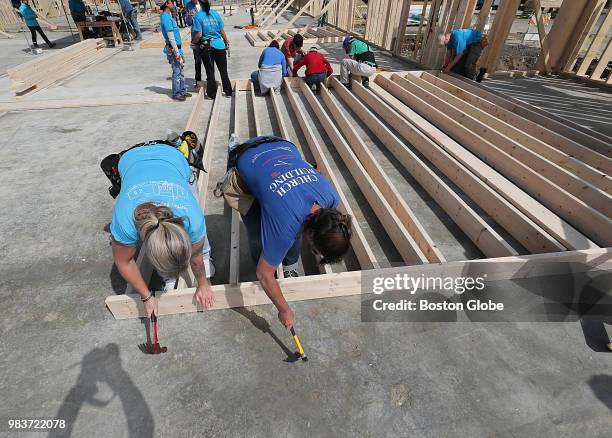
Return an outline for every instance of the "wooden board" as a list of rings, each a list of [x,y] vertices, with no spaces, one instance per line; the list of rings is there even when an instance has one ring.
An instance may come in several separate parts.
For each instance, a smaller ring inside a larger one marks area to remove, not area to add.
[[[507,257],[423,265],[388,268],[377,271],[378,276],[391,277],[397,275],[404,275],[436,277],[449,277],[464,276],[467,271],[472,277],[486,276],[487,281],[496,281],[508,279],[517,279],[551,275],[567,272],[568,263],[572,266],[574,272],[585,272],[595,269],[602,271],[612,269],[612,248],[570,252]],[[357,271],[278,280],[287,302],[362,294],[362,273]],[[237,285],[221,285],[211,286],[217,300],[210,310],[269,304],[270,300],[258,282],[247,282]],[[159,297],[159,316],[166,315],[197,312],[203,309],[194,301],[194,288],[161,293]],[[108,296],[104,302],[116,319],[123,319],[145,317],[143,305],[137,294]]]

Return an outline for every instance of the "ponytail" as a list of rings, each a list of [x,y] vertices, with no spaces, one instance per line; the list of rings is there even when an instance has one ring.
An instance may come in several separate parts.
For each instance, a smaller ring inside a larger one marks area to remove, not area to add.
[[[190,238],[184,227],[183,219],[174,216],[170,208],[152,203],[142,203],[134,211],[134,220],[142,242],[142,246],[148,258],[159,273],[166,276],[175,277],[187,269],[191,256],[192,247]]]
[[[207,0],[199,0],[200,6],[201,4],[202,9],[206,14],[206,15],[210,16],[210,12],[211,6],[209,1]]]

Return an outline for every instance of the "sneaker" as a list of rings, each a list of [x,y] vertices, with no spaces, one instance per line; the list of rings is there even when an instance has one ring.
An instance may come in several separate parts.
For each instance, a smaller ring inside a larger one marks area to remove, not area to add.
[[[311,86],[310,84],[310,88],[312,92],[316,94],[317,92],[317,88],[316,84],[312,84]]]
[[[211,258],[208,258],[204,257],[204,265],[206,273],[206,278],[211,278],[215,276],[216,270]]]
[[[192,94],[188,92],[186,92],[182,95],[186,98],[188,98],[192,97]]]
[[[182,95],[178,95],[180,96],[176,96],[172,98],[173,100],[180,101],[182,102],[186,100],[186,97]]]
[[[367,78],[362,81],[362,86],[366,88],[369,88],[369,79]]]
[[[164,282],[163,290],[166,292],[173,291],[176,287],[178,282],[178,278],[174,277],[171,277],[167,278],[162,278]]]
[[[49,48],[52,48],[56,46],[56,45],[57,44],[52,42],[48,44]]]
[[[290,270],[286,271],[283,271],[284,277],[287,278],[291,278],[300,277],[299,272],[296,270]]]
[[[37,43],[33,43],[32,47],[35,48],[39,48],[39,45]]]
[[[480,68],[479,74],[477,76],[475,80],[476,82],[481,83],[483,79],[485,74],[487,73],[487,69],[485,68]]]

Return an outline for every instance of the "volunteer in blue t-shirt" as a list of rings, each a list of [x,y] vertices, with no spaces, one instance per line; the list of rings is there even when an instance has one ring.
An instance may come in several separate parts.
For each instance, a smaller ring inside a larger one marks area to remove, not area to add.
[[[239,155],[236,164],[238,172],[256,199],[246,214],[242,217],[248,231],[251,254],[257,265],[257,277],[268,296],[278,310],[281,323],[288,328],[292,327],[294,315],[283,295],[275,276],[276,267],[282,263],[285,277],[296,277],[303,236],[314,255],[322,257],[321,264],[338,263],[349,249],[351,233],[351,218],[336,209],[339,201],[338,194],[328,181],[310,164],[304,161],[295,145],[285,140],[272,137],[255,137],[244,143],[251,145]]]
[[[185,61],[182,48],[181,34],[176,22],[172,17],[171,12],[175,6],[172,0],[168,0],[161,5],[160,24],[162,34],[166,44],[163,50],[168,60],[172,67],[172,98],[179,101],[184,101],[192,95],[186,92],[185,82],[183,69]]]
[[[447,47],[447,51],[442,69],[444,73],[448,73],[452,72],[460,74],[473,80],[476,75],[476,65],[486,43],[486,39],[479,30],[471,29],[456,29],[448,33],[439,35],[439,44]]]
[[[39,47],[37,43],[37,32],[40,34],[50,48],[53,48],[56,44],[50,41],[42,30],[37,20],[37,15],[35,11],[31,8],[29,4],[29,0],[22,0],[19,9],[19,13],[23,19],[27,27],[30,29],[32,38],[33,46],[35,48]]]
[[[214,99],[217,92],[217,85],[214,68],[216,63],[221,77],[223,92],[226,97],[231,97],[232,93],[232,87],[227,70],[227,50],[229,47],[229,42],[226,34],[224,30],[224,24],[223,20],[217,11],[212,9],[208,0],[200,0],[201,10],[195,14],[194,21],[192,28],[192,44],[200,49],[201,53],[201,59],[204,65],[207,77],[207,82],[206,93],[209,98]]]
[[[188,162],[180,150],[170,145],[154,144],[136,147],[125,152],[119,160],[118,171],[121,178],[121,188],[115,206],[110,227],[114,261],[121,275],[141,297],[148,316],[157,311],[158,299],[152,296],[134,260],[139,241],[148,259],[163,278],[171,281],[174,287],[176,277],[190,265],[198,284],[195,294],[195,300],[207,309],[214,303],[214,295],[207,280],[214,272],[209,256],[210,248],[207,242],[205,218],[190,182],[191,171]]]

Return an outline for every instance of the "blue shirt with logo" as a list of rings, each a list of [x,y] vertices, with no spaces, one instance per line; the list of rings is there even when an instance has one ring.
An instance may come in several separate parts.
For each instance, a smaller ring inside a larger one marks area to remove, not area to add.
[[[455,55],[458,55],[464,52],[469,45],[475,43],[480,42],[482,37],[482,32],[475,29],[456,29],[451,32],[451,38],[449,43],[447,47],[448,50],[455,49]]]
[[[261,237],[263,249],[262,255],[265,261],[273,266],[279,265],[295,241],[306,218],[310,215],[312,206],[316,203],[323,208],[336,208],[339,201],[338,194],[328,181],[311,165],[303,160],[295,145],[285,141],[276,141],[251,148],[242,153],[237,162],[237,170],[259,203],[261,210]],[[248,141],[255,141],[258,137]]]
[[[205,218],[198,201],[190,189],[189,184],[190,170],[188,162],[179,150],[168,145],[159,144],[148,146],[139,147],[126,152],[121,158],[119,164],[119,173],[121,177],[121,190],[116,202],[112,218],[110,230],[114,240],[125,246],[135,246],[139,240],[139,236],[134,220],[134,210],[142,203],[151,202],[169,207],[176,217],[183,217],[185,228],[193,244],[200,241],[206,236],[206,227]]]
[[[211,47],[217,49],[225,49],[226,47],[221,34],[224,27],[224,23],[219,13],[215,10],[211,9],[208,16],[205,11],[198,11],[195,16],[192,31],[192,35],[198,32],[202,32],[202,39],[210,39]]]
[[[22,3],[19,8],[19,12],[24,19],[25,23],[28,27],[35,27],[40,26],[36,18],[36,14],[29,5],[30,4]]]

